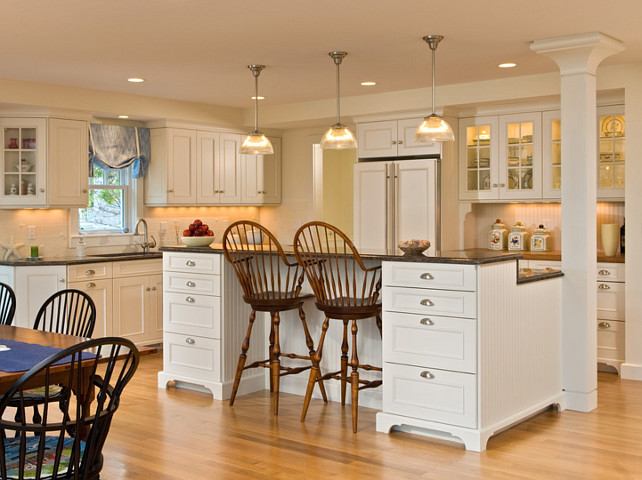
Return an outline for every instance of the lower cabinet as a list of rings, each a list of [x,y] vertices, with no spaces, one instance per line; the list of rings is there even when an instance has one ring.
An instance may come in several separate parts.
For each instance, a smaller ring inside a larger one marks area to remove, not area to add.
[[[6,267],[13,269],[13,284],[10,284],[16,295],[16,309],[13,324],[15,326],[27,328],[32,328],[37,314],[43,303],[52,295],[58,291],[65,289],[67,285],[65,265],[59,266],[36,266]]]
[[[163,344],[163,370],[158,375],[158,387],[165,388],[170,381],[177,386],[209,390],[216,399],[229,398],[242,342],[247,328],[250,310],[242,300],[242,292],[231,267],[219,253],[206,253],[200,254],[177,252],[163,252],[163,317],[164,321]],[[248,354],[247,364],[264,358],[265,325],[257,318],[253,328],[252,341]],[[261,369],[253,369],[245,371],[239,390],[240,394],[265,388],[265,372]]]
[[[90,296],[94,303],[96,308],[96,318],[94,330],[92,338],[98,338],[113,335],[112,324],[112,316],[113,308],[112,303],[113,299],[112,290],[112,279],[110,279],[80,281],[78,282],[69,282],[68,288],[80,290]]]

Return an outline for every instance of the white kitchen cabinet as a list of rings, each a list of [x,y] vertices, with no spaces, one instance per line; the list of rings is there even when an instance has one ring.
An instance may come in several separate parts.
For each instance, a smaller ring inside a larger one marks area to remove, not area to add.
[[[625,184],[625,143],[626,133],[625,124],[624,105],[607,106],[597,108],[598,117],[597,121],[598,137],[598,167],[597,176],[598,180],[597,197],[601,199],[615,199],[624,200]]]
[[[268,205],[281,203],[281,142],[279,138],[269,137],[274,149],[274,153],[270,155],[241,155],[242,169],[242,203],[247,204]]]
[[[357,127],[358,143],[358,158],[367,158],[396,157],[408,156],[441,155],[441,146],[439,142],[431,143],[415,142],[414,137],[417,127],[423,122],[423,117],[406,119],[359,123]]]
[[[427,239],[432,243],[427,255],[434,255],[439,247],[437,224],[437,192],[436,177],[437,159],[421,159],[386,162],[359,162],[354,165],[354,242],[358,249],[366,250],[394,249],[399,241],[414,239]]]
[[[516,284],[514,261],[477,265],[426,262],[382,262],[383,326],[383,409],[377,416],[377,431],[388,432],[393,427],[414,433],[444,438],[443,433],[460,438],[469,450],[483,451],[490,436],[552,404],[563,406],[561,363],[561,284],[560,278],[521,285]],[[506,300],[497,303],[498,296]]]
[[[57,266],[22,266],[14,267],[14,284],[9,286],[13,288],[16,295],[16,310],[13,325],[26,328],[32,328],[34,324],[36,316],[40,308],[47,299],[56,292],[67,288],[66,269],[64,265]]]
[[[50,118],[48,122],[48,152],[47,165],[48,205],[58,207],[86,207],[88,203],[88,181],[89,177],[88,164],[88,122]]]
[[[113,331],[112,327],[113,297],[112,272],[112,262],[100,262],[102,263],[86,264],[68,265],[67,270],[68,288],[80,290],[90,296],[96,307],[96,319],[92,338],[98,338],[112,335]]]
[[[542,113],[542,154],[543,162],[542,166],[543,170],[542,181],[542,195],[544,198],[561,199],[561,170],[562,166],[561,145],[561,111],[548,111]]]
[[[466,118],[459,121],[460,155],[460,200],[533,200],[542,198],[542,151],[541,112],[484,117]]]
[[[217,132],[197,131],[197,176],[196,195],[198,204],[241,204],[241,167],[238,150],[240,143],[240,135],[234,134],[222,134]]]
[[[0,166],[2,171],[2,182],[0,190],[0,206],[7,208],[19,208],[33,206],[44,206],[47,202],[46,190],[47,182],[46,158],[47,154],[47,135],[46,118],[0,118],[0,129],[2,133],[2,161]],[[32,188],[27,188],[30,183]]]
[[[597,340],[598,350],[597,359],[598,363],[613,367],[619,372],[621,365],[625,360],[625,264],[603,263],[597,263]]]
[[[211,392],[215,399],[227,399],[230,395],[239,353],[248,323],[250,309],[242,300],[242,293],[231,266],[217,253],[164,252],[163,261],[164,283],[163,304],[164,331],[163,336],[163,370],[158,375],[158,387],[165,388],[170,381],[178,386],[203,387]],[[240,394],[264,389],[266,378],[261,368],[245,371],[239,390]],[[248,363],[265,358],[265,346],[263,342],[253,342],[248,352]],[[256,318],[253,337],[262,338],[265,334],[265,324]]]

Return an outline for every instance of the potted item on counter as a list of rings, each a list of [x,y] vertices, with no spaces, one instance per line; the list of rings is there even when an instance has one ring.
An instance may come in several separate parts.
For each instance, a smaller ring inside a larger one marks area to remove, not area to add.
[[[507,246],[508,231],[506,227],[502,222],[501,219],[496,219],[495,223],[493,223],[492,228],[488,235],[488,248],[491,250],[506,250]]]
[[[530,249],[531,251],[535,251],[544,252],[552,250],[551,240],[551,236],[548,230],[544,226],[543,224],[540,224],[538,228],[534,230],[533,234],[531,238]]]
[[[513,251],[527,251],[529,243],[529,235],[527,231],[525,226],[521,224],[518,220],[513,227],[508,237],[508,250]]]

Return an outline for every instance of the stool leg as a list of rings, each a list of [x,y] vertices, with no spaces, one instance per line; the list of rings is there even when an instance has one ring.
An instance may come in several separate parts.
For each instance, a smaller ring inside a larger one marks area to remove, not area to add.
[[[353,432],[357,433],[358,411],[359,381],[359,361],[357,351],[357,334],[358,332],[357,321],[353,319],[351,328],[352,336],[352,355],[350,364],[352,368],[351,378],[352,408],[352,420]]]
[[[306,342],[309,352],[310,360],[314,366],[314,344],[308,328],[304,311],[301,305],[298,310],[299,310],[299,316],[301,320],[304,331]],[[319,389],[321,393],[324,403],[327,403],[327,395],[325,390],[324,383],[321,378],[318,383],[319,383]]]
[[[378,328],[380,335],[381,339],[382,337],[382,322],[381,315],[376,315],[376,324]]]
[[[250,344],[250,337],[253,325],[256,315],[256,311],[252,309],[249,319],[249,323],[245,338],[242,344],[242,350],[237,364],[237,368],[233,384],[232,392],[230,397],[229,404],[231,406],[233,405],[237,392],[247,356],[247,352],[249,348]]]
[[[271,367],[273,359],[274,351],[274,341],[275,335],[274,320],[272,312],[271,315],[270,331],[269,338],[269,363]],[[269,381],[270,385],[270,393],[273,393],[274,391],[273,377],[270,375]]]
[[[342,355],[341,356],[341,405],[344,406],[345,402],[347,382],[348,348],[347,332],[348,326],[348,320],[343,320],[343,338],[341,348]]]
[[[322,333],[313,356],[314,360],[310,373],[309,381],[307,387],[301,418],[301,422],[305,421],[308,408],[312,395],[316,379],[321,377],[320,367],[319,367],[322,357],[322,352],[324,341],[329,325],[329,318],[326,317],[322,326]]]
[[[271,312],[272,322],[274,334],[274,338],[273,353],[270,364],[271,370],[271,374],[274,396],[274,414],[278,416],[279,393],[280,369],[280,341],[279,334],[280,316],[278,311],[276,312]]]

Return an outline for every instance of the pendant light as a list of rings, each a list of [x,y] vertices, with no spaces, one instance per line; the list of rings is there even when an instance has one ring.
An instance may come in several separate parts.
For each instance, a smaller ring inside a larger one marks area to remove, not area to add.
[[[357,148],[357,143],[351,131],[344,125],[340,121],[340,84],[339,67],[343,59],[347,54],[347,52],[339,51],[328,52],[336,65],[337,79],[337,122],[327,130],[322,139],[320,145],[321,149],[353,149]]]
[[[258,131],[258,102],[259,98],[258,91],[258,78],[261,72],[266,67],[263,65],[257,65],[249,65],[248,67],[253,73],[255,81],[255,116],[254,131],[250,132],[241,145],[239,152],[242,154],[263,155],[272,154],[274,153],[273,146],[267,137],[262,133]]]
[[[432,112],[430,116],[424,118],[424,120],[418,127],[415,134],[414,141],[427,143],[453,141],[455,137],[451,126],[440,116],[435,113],[435,54],[438,44],[444,37],[440,35],[427,35],[422,38],[429,46],[432,52]]]

